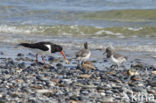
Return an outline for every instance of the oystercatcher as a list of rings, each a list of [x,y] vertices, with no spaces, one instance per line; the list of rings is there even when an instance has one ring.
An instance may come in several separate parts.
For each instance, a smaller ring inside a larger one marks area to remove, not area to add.
[[[84,62],[85,61],[86,61],[90,58],[91,52],[88,48],[88,43],[86,41],[84,44],[84,49],[82,49],[76,53],[76,58],[78,61],[78,66],[80,66],[80,60],[82,65]]]
[[[119,66],[119,65],[123,63],[124,62],[126,62],[128,58],[127,57],[117,53],[114,51],[109,47],[107,47],[104,53],[105,54],[106,52],[107,56],[105,57],[110,58],[111,58],[111,62],[112,60],[115,64],[116,62],[117,70]]]
[[[35,49],[49,53],[52,53],[59,52],[63,55],[65,60],[66,60],[66,63],[68,63],[68,61],[63,51],[63,47],[59,45],[49,42],[38,42],[36,43],[20,43],[19,45],[23,46],[28,48]],[[38,52],[36,55],[36,61],[38,64]],[[45,64],[46,64],[45,61],[44,56],[41,56],[44,63]]]

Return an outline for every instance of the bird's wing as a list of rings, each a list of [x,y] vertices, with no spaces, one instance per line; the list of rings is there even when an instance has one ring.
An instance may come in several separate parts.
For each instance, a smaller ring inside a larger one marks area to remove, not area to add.
[[[82,49],[81,51],[80,49],[80,51],[76,53],[76,57],[86,57],[88,55],[89,51],[87,50]]]
[[[47,45],[45,44],[52,45],[57,45],[55,44],[50,42],[46,42],[42,41],[44,42],[38,42],[33,44],[40,45]]]
[[[36,43],[23,43],[19,44],[19,45],[29,48],[35,49],[39,49],[45,51],[49,50],[49,48],[45,45],[57,45],[50,42],[38,42]]]
[[[114,57],[118,59],[126,59],[127,61],[128,57],[127,57],[117,53],[114,53]]]
[[[50,42],[40,42],[32,44],[32,48],[37,49],[39,49],[45,51],[49,50],[49,49],[46,45],[46,44],[50,44]]]
[[[114,55],[113,56],[118,59],[120,57],[121,57],[123,56],[119,54],[114,52]]]

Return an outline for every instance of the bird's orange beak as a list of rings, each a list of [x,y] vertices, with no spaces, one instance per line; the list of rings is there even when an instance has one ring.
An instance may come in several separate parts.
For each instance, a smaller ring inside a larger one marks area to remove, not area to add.
[[[64,57],[65,60],[68,65],[69,63],[69,62],[66,57],[63,51],[61,51],[61,53]]]
[[[61,53],[64,57],[65,60],[66,58],[66,57],[63,51],[61,51]]]

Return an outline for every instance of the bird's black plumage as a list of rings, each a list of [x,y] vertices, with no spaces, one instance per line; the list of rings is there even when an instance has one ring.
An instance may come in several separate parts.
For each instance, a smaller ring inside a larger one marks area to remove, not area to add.
[[[66,60],[66,63],[69,63],[63,51],[63,47],[59,45],[49,42],[39,42],[35,43],[20,43],[19,45],[29,48],[34,49],[39,49],[39,50],[51,53],[59,52],[63,55],[65,60]],[[38,64],[38,52],[36,55],[36,61]],[[42,60],[44,61],[44,65],[45,63],[46,65],[44,57],[42,55]]]
[[[48,44],[51,48],[51,53],[60,52],[64,49],[59,45],[49,42],[38,42],[36,43],[23,43],[19,44],[19,45],[29,48],[35,49],[39,49],[43,51],[48,51],[49,49],[47,46]]]

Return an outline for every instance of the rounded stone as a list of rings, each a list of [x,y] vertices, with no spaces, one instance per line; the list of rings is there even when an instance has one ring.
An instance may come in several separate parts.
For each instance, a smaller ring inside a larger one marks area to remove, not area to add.
[[[20,57],[25,55],[21,53],[20,53],[19,53],[16,55]]]

